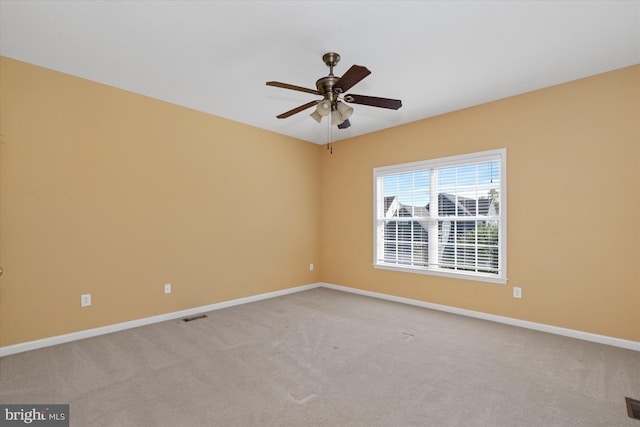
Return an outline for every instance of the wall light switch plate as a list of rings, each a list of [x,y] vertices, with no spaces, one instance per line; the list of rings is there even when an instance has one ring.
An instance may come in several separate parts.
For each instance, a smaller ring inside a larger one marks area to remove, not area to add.
[[[309,271],[313,271],[314,269],[314,264],[312,263],[310,264],[309,265]]]
[[[81,297],[81,307],[84,307],[91,306],[92,302],[91,301],[91,294],[82,294]]]
[[[164,293],[166,294],[170,294],[172,290],[171,289],[171,284],[168,283],[164,285]]]

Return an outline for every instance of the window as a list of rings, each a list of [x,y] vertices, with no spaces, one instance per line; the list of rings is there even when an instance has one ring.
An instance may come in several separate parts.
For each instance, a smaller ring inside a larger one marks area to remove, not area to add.
[[[506,283],[506,149],[499,149],[485,152],[378,168],[374,169],[374,267],[502,283]]]

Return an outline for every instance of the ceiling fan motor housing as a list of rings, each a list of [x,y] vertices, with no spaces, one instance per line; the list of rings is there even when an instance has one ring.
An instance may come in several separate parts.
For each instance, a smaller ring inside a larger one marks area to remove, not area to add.
[[[316,86],[319,93],[327,98],[327,94],[329,97],[329,101],[334,102],[337,98],[338,93],[335,93],[333,89],[335,84],[340,78],[332,75],[328,75],[330,76],[323,77],[316,81]]]

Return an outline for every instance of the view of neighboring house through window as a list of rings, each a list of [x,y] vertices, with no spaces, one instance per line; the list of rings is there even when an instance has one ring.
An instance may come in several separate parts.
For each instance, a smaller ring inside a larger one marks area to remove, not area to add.
[[[506,283],[506,149],[485,152],[426,161],[378,168],[374,169],[375,220],[374,265],[379,268],[387,268],[408,271]]]

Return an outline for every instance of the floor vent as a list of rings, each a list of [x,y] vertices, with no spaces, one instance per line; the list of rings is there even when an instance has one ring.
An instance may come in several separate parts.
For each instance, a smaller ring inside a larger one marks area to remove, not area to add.
[[[207,315],[203,314],[199,314],[201,315],[190,316],[192,317],[188,317],[181,319],[185,322],[190,322],[196,320],[202,319],[207,317]]]
[[[626,401],[628,416],[631,418],[635,419],[640,420],[640,401],[626,397],[625,396]]]

